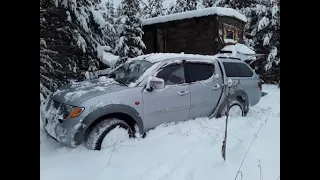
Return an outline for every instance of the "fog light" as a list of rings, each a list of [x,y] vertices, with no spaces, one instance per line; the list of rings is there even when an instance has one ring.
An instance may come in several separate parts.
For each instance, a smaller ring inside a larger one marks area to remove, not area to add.
[[[66,135],[66,131],[67,131],[65,127],[62,125],[60,124],[56,126],[55,131],[57,136],[62,137]]]

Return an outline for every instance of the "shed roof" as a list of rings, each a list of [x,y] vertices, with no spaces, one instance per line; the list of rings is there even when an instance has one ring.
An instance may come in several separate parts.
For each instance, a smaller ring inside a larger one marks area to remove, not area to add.
[[[231,8],[215,7],[209,7],[211,8],[196,9],[198,10],[189,11],[178,13],[162,16],[157,17],[153,18],[150,18],[142,20],[142,24],[144,25],[148,25],[161,23],[178,20],[193,18],[198,17],[213,15],[226,16],[233,17],[240,20],[244,22],[247,22],[247,18],[243,15],[237,11]]]

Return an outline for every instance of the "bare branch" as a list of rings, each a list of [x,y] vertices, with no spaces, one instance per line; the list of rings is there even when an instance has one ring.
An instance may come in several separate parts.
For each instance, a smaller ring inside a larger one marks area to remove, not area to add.
[[[224,83],[221,85],[225,88],[223,88],[223,93],[224,91],[227,101],[227,108],[225,114],[226,115],[225,128],[224,139],[222,143],[222,147],[221,151],[223,159],[226,160],[226,152],[227,138],[228,132],[227,134],[228,127],[228,123],[229,113],[231,101],[231,95],[234,94],[236,89],[238,89],[239,85],[239,81],[233,81],[230,79],[229,79]]]
[[[247,150],[245,155],[238,169],[238,171],[234,179],[235,180],[237,179],[238,173],[239,171],[240,173],[240,170],[246,158],[251,147],[253,143],[256,139],[258,136],[257,136],[260,131],[262,128],[267,122],[268,117],[264,122],[263,125],[262,123],[259,129],[255,135],[248,149]]]
[[[263,180],[262,165],[260,159],[257,161],[259,161],[258,168],[259,166],[260,174],[260,180]]]
[[[109,166],[111,159],[113,155],[114,150],[115,152],[115,147],[117,144],[118,143],[114,143],[114,145],[111,151],[111,153],[108,160],[107,166]]]
[[[243,174],[240,170],[237,174],[237,175],[240,174],[241,176],[240,175],[240,180],[244,179],[243,178]]]
[[[120,146],[116,147],[116,145],[122,143],[120,142],[124,142],[122,141],[118,142],[115,142],[113,145],[110,156],[109,155],[109,159],[107,165],[108,166],[109,165],[114,152],[120,148],[122,147],[129,146],[133,146],[131,145],[123,145],[121,144]],[[110,147],[109,145],[108,147]]]

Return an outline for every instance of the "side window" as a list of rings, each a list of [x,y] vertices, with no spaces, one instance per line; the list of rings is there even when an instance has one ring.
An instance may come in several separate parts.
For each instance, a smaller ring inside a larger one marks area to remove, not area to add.
[[[234,37],[234,31],[229,29],[226,29],[226,37],[225,35],[226,38],[224,39],[234,39],[232,40],[236,39]]]
[[[227,77],[239,77],[237,68],[236,63],[230,62],[223,62],[224,67],[226,74]]]
[[[236,65],[238,69],[240,77],[252,77],[253,75],[253,73],[249,67],[245,64],[241,63],[237,63]]]
[[[176,64],[167,66],[162,69],[157,75],[158,78],[160,78],[164,79],[165,85],[168,85],[181,84],[185,83],[185,79],[184,70],[182,63],[180,64]]]
[[[188,79],[187,77],[188,83],[190,83],[205,80],[209,79],[214,73],[214,65],[212,64],[205,63],[187,62],[185,65],[185,66],[187,69]]]
[[[236,41],[240,40],[239,39],[239,36],[240,30],[237,28],[231,25],[225,24],[223,24],[224,32],[224,39],[232,39]]]

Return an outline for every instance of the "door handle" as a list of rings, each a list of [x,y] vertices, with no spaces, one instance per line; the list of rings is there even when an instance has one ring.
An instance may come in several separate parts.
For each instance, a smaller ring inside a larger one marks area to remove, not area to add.
[[[214,90],[218,90],[220,87],[221,86],[217,84],[213,86],[212,89]]]
[[[183,96],[189,93],[189,91],[179,91],[178,94],[179,96]]]

